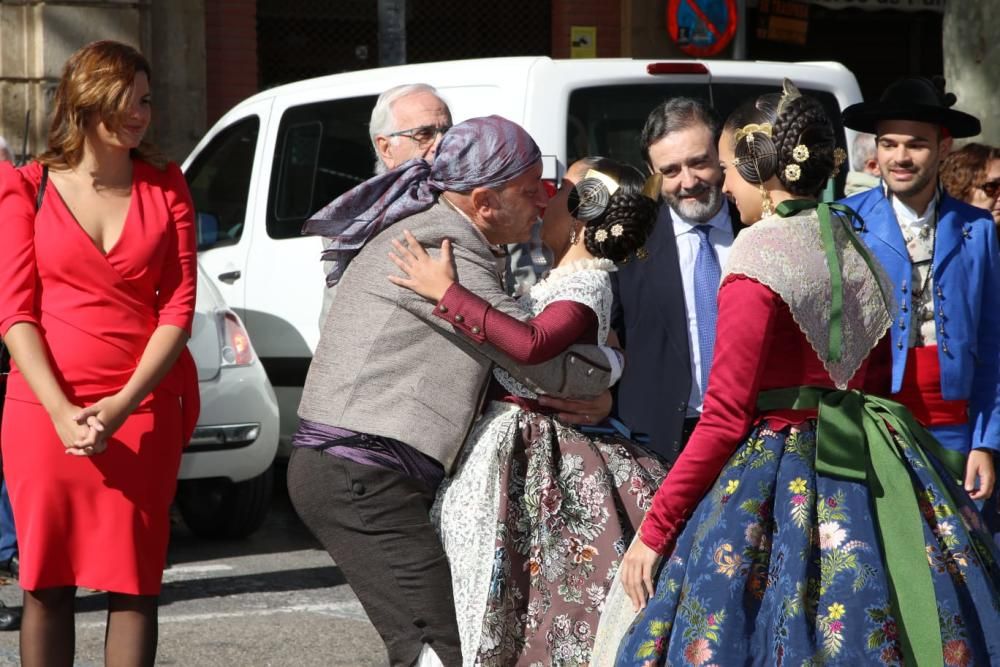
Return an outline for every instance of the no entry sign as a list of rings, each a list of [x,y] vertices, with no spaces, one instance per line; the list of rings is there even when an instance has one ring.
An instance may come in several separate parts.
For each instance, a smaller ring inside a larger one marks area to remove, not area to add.
[[[685,54],[698,57],[706,57],[716,55],[728,46],[737,31],[738,16],[735,0],[668,0],[667,9],[667,26],[670,37]]]

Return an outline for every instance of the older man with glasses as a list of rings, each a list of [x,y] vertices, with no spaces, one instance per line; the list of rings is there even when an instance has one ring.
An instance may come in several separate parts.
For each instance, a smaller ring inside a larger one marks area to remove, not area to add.
[[[379,96],[373,109],[369,125],[369,132],[375,155],[374,174],[381,174],[396,167],[409,160],[420,157],[429,162],[433,159],[442,136],[453,125],[450,109],[432,86],[422,83],[416,83],[397,86],[386,90]],[[321,328],[329,310],[335,291],[334,286],[326,286],[324,293],[319,322]],[[329,273],[332,267],[329,263],[324,263],[324,272]],[[329,240],[324,239],[324,249],[329,248]]]
[[[432,160],[442,135],[452,126],[451,111],[432,86],[420,82],[393,87],[383,92],[375,103],[370,122],[370,135],[376,156],[375,173],[382,173],[416,157],[420,157],[428,161]]]

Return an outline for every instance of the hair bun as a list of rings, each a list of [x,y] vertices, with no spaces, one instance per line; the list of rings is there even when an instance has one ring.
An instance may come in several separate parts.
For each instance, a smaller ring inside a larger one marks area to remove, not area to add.
[[[594,220],[603,215],[607,208],[611,195],[606,184],[597,178],[592,177],[582,179],[576,184],[570,193],[567,202],[570,212],[573,216],[582,221],[587,222]]]

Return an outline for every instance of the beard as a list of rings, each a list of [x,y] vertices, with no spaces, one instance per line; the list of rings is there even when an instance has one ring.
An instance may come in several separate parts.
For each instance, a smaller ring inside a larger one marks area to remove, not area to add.
[[[676,194],[665,194],[664,199],[670,207],[687,220],[698,223],[706,222],[716,215],[722,206],[723,200],[721,187],[703,183],[697,187],[689,189],[682,189]],[[685,197],[697,197],[707,193],[707,198],[704,202],[697,199],[681,199]]]
[[[936,179],[937,174],[928,169],[914,172],[914,177],[912,181],[900,183],[896,181],[890,170],[884,178],[889,185],[890,191],[895,195],[905,197],[916,194],[924,190],[932,181]]]

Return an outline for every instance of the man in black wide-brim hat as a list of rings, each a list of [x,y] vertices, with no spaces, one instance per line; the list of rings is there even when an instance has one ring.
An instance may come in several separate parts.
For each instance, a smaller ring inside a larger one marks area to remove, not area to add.
[[[884,266],[895,287],[896,314],[892,330],[892,398],[906,405],[944,446],[967,454],[965,487],[977,501],[989,497],[995,481],[993,455],[1000,446],[1000,249],[990,213],[950,197],[938,184],[938,165],[951,149],[953,139],[979,135],[981,122],[975,117],[952,108],[957,98],[944,90],[943,81],[911,76],[892,83],[877,101],[856,104],[844,109],[843,118],[846,127],[875,134],[882,180],[881,185],[842,201],[860,214],[864,224],[860,235]]]

